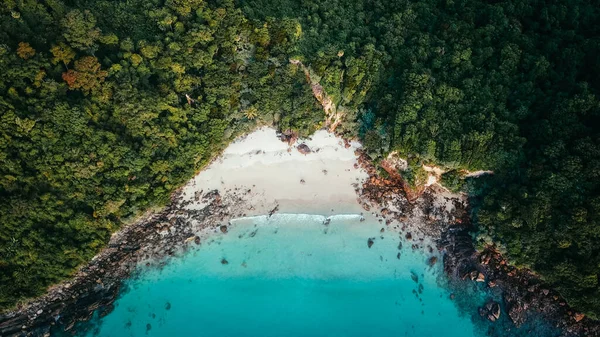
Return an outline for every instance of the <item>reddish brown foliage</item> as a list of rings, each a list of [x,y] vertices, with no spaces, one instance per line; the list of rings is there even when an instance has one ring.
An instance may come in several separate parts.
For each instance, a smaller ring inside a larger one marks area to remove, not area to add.
[[[87,56],[75,61],[75,68],[63,73],[62,77],[68,85],[70,89],[79,89],[86,94],[90,93],[100,85],[108,74],[107,71],[101,70],[101,66],[96,57]]]
[[[75,85],[77,78],[76,72],[73,70],[68,70],[68,71],[63,73],[62,76],[63,79],[68,85],[71,89],[75,88]]]

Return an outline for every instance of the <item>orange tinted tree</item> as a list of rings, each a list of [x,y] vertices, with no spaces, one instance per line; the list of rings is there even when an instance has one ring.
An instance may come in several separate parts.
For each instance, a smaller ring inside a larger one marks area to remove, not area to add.
[[[69,70],[62,75],[62,77],[67,83],[70,89],[75,90],[80,90],[86,95],[97,89],[104,80],[108,74],[107,71],[102,70],[101,66],[96,57],[91,56],[87,56],[75,61],[74,68]]]

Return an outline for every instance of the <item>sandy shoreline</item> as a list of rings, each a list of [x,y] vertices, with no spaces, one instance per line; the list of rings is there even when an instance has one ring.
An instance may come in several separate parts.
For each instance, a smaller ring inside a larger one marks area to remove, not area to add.
[[[299,141],[292,146],[279,140],[274,129],[262,128],[233,142],[224,153],[173,195],[171,204],[159,213],[147,215],[112,235],[109,245],[77,272],[74,277],[51,287],[47,294],[20,305],[16,310],[0,315],[0,336],[48,336],[53,325],[74,332],[75,322],[88,320],[94,311],[99,310],[100,315],[108,314],[112,309],[112,303],[118,294],[122,282],[138,269],[140,264],[163,265],[170,258],[202,242],[201,236],[221,230],[231,219],[275,213],[305,213],[326,216],[334,214],[352,214],[360,216],[363,211],[355,190],[368,176],[366,171],[358,167],[356,151],[361,145],[352,141],[348,147],[343,140],[325,131],[319,131],[309,139]],[[297,148],[303,144],[303,154]]]
[[[353,142],[346,148],[342,139],[322,130],[316,132],[310,139],[300,140],[291,146],[284,142],[279,141],[275,130],[270,128],[262,128],[233,142],[218,159],[197,175],[182,189],[182,202],[188,202],[186,209],[200,209],[206,205],[195,200],[195,196],[209,190],[218,190],[222,194],[236,189],[250,191],[243,199],[249,206],[248,215],[266,214],[278,204],[278,211],[286,213],[332,214],[330,205],[343,205],[339,210],[334,209],[334,213],[345,212],[358,212],[362,210],[357,201],[353,184],[361,184],[368,176],[365,170],[354,167],[358,160],[355,151],[361,147],[359,143]],[[300,145],[311,151],[305,155],[297,150]]]
[[[324,223],[331,215],[344,215],[365,218],[368,222],[380,222],[383,229],[397,231],[415,249],[423,249],[429,263],[443,262],[449,276],[465,280],[464,271],[483,273],[487,282],[489,274],[499,279],[503,276],[479,263],[468,232],[468,215],[465,195],[451,193],[434,182],[413,200],[408,201],[401,181],[379,177],[373,164],[360,153],[361,144],[346,141],[324,130],[318,131],[308,139],[301,139],[291,146],[279,140],[275,129],[261,128],[233,142],[220,156],[173,195],[171,204],[159,213],[148,215],[114,234],[106,248],[87,264],[81,267],[74,277],[50,288],[47,294],[22,305],[14,311],[0,315],[0,336],[49,336],[53,327],[75,333],[76,322],[89,320],[94,312],[105,315],[111,312],[122,282],[139,269],[140,264],[162,266],[170,259],[201,243],[205,237],[240,222],[240,218],[284,213],[322,215]],[[509,289],[516,287],[507,281],[502,285]]]

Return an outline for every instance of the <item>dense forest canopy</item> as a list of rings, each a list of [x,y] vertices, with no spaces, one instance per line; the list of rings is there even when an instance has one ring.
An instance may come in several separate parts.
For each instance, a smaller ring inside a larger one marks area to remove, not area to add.
[[[494,242],[518,265],[530,268],[562,293],[569,303],[592,317],[600,318],[600,82],[600,8],[587,0],[553,1],[405,0],[262,0],[214,1],[192,0],[79,0],[4,0],[0,10],[0,163],[0,307],[7,307],[24,298],[41,294],[47,286],[68,276],[78,265],[90,259],[107,241],[110,233],[147,208],[167,202],[168,194],[199,170],[235,136],[261,124],[273,124],[282,130],[293,129],[305,136],[323,125],[324,115],[301,68],[288,60],[301,59],[346,117],[337,131],[347,136],[360,138],[375,161],[394,151],[407,158],[414,171],[423,163],[432,163],[450,170],[445,180],[460,189],[463,170],[491,169],[496,173],[468,185],[478,232],[474,239],[481,244]]]

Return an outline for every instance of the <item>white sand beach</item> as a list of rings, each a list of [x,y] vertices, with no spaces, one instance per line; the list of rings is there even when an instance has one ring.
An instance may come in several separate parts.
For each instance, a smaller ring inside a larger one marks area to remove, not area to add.
[[[365,171],[354,166],[357,161],[355,150],[362,145],[353,141],[347,149],[342,139],[324,130],[318,131],[308,139],[300,139],[292,146],[279,140],[273,128],[261,128],[235,141],[225,150],[223,154],[185,185],[182,191],[182,201],[192,201],[186,207],[190,209],[202,209],[205,205],[196,196],[217,188],[222,196],[231,191],[252,191],[243,195],[248,208],[247,215],[265,214],[278,205],[278,212],[285,213],[333,214],[348,213],[359,213],[363,211],[357,200],[354,184],[360,184],[368,177]],[[305,143],[312,152],[305,154],[299,152],[297,147]]]

